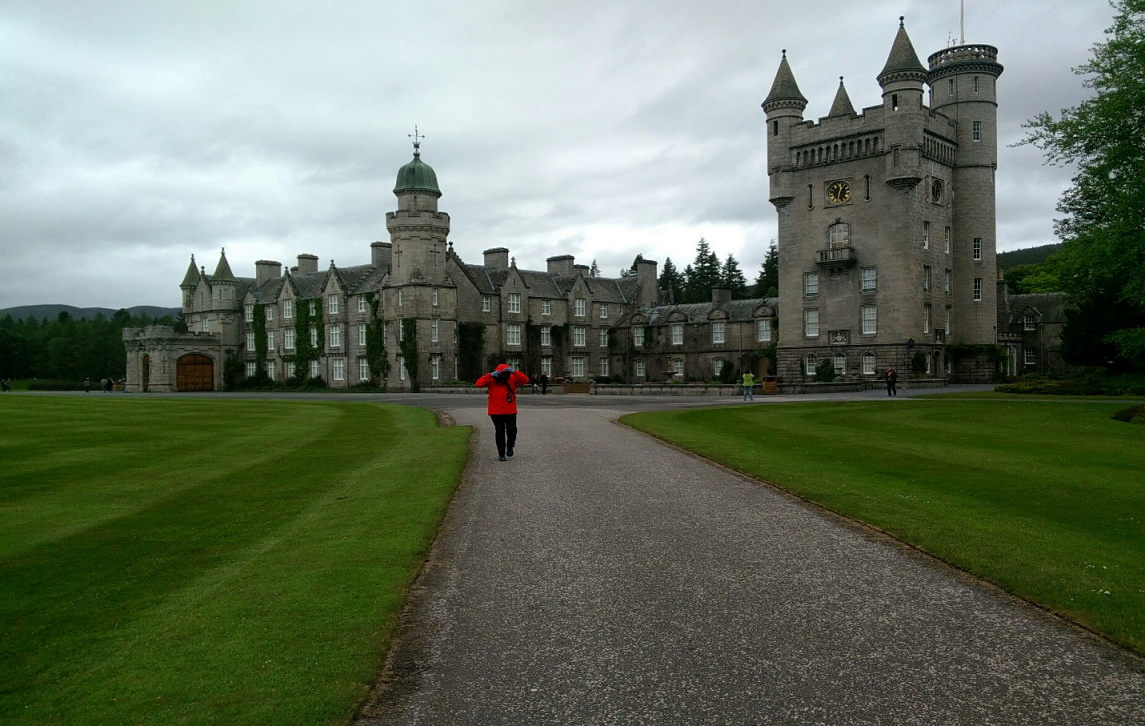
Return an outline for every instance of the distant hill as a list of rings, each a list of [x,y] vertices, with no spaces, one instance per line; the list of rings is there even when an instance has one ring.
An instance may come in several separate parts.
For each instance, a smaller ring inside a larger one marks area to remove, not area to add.
[[[1043,264],[1047,258],[1060,250],[1061,244],[1059,243],[997,253],[997,268],[1007,270],[1019,265],[1032,264]]]
[[[56,320],[60,312],[65,311],[74,319],[92,320],[101,313],[108,319],[117,311],[113,309],[96,307],[81,308],[73,306],[57,304],[19,306],[0,310],[0,318],[10,314],[14,319],[23,320],[30,318]],[[136,306],[125,309],[133,316],[145,314],[152,318],[159,318],[169,315],[173,317],[180,313],[181,308],[167,308],[155,306]]]

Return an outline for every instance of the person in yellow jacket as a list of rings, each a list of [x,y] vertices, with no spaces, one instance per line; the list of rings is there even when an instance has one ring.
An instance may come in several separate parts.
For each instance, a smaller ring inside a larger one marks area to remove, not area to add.
[[[753,401],[753,388],[755,377],[750,371],[743,374],[743,401]]]

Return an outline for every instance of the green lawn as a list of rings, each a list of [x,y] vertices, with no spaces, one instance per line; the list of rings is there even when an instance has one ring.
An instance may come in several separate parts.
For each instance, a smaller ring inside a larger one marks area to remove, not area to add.
[[[0,397],[0,724],[347,724],[375,678],[399,609],[448,503],[466,459],[468,428],[438,428],[433,414],[420,409],[369,403],[114,399],[93,394],[87,397]]]
[[[900,400],[895,401],[786,404],[710,408],[624,416],[623,422],[796,493],[840,513],[867,522],[962,568],[1083,624],[1140,653],[1145,653],[1145,428],[1109,419],[1125,402],[1080,403],[1023,399],[1004,401]]]

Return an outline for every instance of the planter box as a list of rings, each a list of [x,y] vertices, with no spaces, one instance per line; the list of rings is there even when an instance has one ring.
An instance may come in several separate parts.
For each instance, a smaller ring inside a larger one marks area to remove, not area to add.
[[[563,385],[563,392],[567,394],[588,394],[592,392],[593,384],[586,382],[581,383],[577,382],[565,382]]]

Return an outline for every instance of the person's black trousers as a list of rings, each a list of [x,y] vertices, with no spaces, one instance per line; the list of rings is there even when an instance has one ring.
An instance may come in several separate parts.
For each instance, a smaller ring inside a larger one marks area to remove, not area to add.
[[[495,441],[499,456],[503,457],[506,453],[506,449],[514,449],[517,432],[516,420],[517,414],[489,414],[495,427]]]

